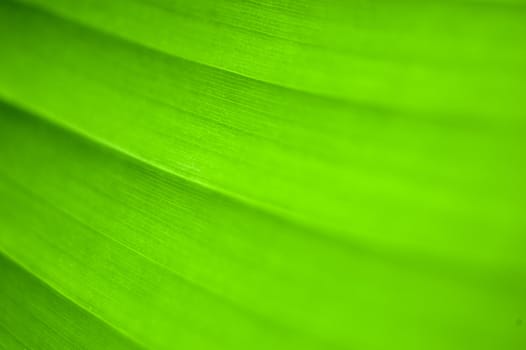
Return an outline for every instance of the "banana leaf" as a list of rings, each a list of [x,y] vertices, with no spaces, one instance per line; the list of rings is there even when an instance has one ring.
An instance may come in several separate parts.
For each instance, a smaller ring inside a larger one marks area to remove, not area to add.
[[[353,349],[520,350],[526,348],[526,137],[526,2],[521,0],[300,0],[1,0],[0,5],[0,349]]]

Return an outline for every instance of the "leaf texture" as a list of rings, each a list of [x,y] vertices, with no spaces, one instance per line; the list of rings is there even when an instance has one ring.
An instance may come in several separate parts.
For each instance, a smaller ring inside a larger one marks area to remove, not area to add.
[[[0,346],[5,348],[306,349],[522,349],[526,344],[526,333],[522,321],[526,314],[526,168],[524,151],[526,144],[526,10],[524,1],[378,1],[96,0],[7,0],[0,3]]]

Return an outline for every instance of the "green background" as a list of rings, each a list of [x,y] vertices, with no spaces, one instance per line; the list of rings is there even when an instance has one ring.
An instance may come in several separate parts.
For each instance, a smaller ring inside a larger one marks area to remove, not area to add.
[[[135,349],[435,349],[526,350],[526,36],[526,1],[440,0],[425,1],[351,0],[1,0],[0,5],[0,349]]]

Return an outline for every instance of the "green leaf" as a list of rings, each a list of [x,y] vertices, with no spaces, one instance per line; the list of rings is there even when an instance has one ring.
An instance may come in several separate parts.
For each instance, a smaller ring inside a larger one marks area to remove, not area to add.
[[[86,0],[4,0],[0,6],[0,348],[294,349],[523,349],[526,345],[526,331],[522,324],[526,314],[526,98],[526,10],[524,1],[394,1]]]

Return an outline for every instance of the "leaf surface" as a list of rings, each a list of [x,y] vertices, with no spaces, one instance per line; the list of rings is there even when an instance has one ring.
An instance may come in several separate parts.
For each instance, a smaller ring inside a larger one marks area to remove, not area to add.
[[[332,1],[290,1],[26,0],[0,2],[0,346],[5,348],[312,349],[520,349],[526,345],[523,322],[526,312],[526,189],[525,138],[526,88],[526,14],[523,1]]]

